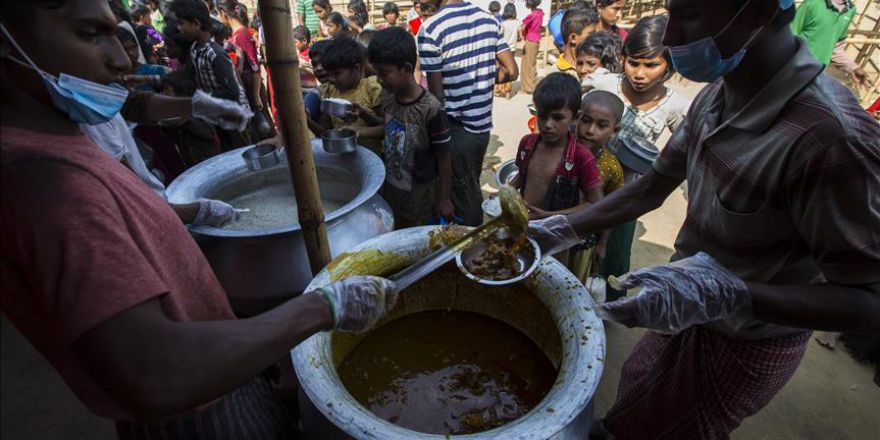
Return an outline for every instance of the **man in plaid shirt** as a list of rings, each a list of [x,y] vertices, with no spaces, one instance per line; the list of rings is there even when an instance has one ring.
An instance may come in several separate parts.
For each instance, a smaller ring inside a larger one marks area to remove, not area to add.
[[[642,287],[636,296],[596,307],[602,318],[649,329],[623,366],[616,403],[604,418],[604,427],[617,439],[726,439],[742,420],[763,408],[794,374],[805,351],[811,329],[868,333],[880,332],[880,174],[880,126],[858,104],[850,91],[826,74],[803,40],[794,37],[788,25],[794,16],[792,0],[668,0],[669,20],[664,39],[678,72],[692,81],[710,82],[695,99],[686,118],[646,175],[587,209],[567,217],[557,216],[531,223],[529,232],[549,251],[578,243],[581,235],[604,230],[655,209],[686,179],[689,193],[687,216],[677,238],[671,264],[641,269],[608,282],[623,288]]]
[[[169,7],[178,19],[178,27],[184,37],[193,42],[190,52],[190,61],[187,68],[193,72],[197,87],[215,97],[235,101],[245,108],[249,108],[248,100],[243,87],[235,72],[233,65],[227,53],[220,44],[213,40],[210,30],[213,21],[204,3],[199,0],[175,0]],[[224,130],[216,128],[223,152],[252,143],[247,130],[240,132],[232,130]]]

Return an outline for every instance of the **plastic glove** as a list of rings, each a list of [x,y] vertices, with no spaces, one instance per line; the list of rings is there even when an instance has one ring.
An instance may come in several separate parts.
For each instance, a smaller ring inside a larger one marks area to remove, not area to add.
[[[249,120],[254,116],[253,112],[234,101],[223,99],[213,97],[201,90],[197,90],[192,98],[192,115],[197,118],[226,130],[234,130],[241,131],[245,129]]]
[[[231,221],[237,220],[240,214],[230,205],[222,201],[210,199],[199,199],[199,209],[195,219],[191,225],[204,225],[220,227]]]
[[[334,320],[333,329],[342,331],[358,333],[369,329],[383,316],[394,307],[398,296],[393,282],[383,278],[371,276],[353,276],[330,284],[317,290],[319,291],[329,303]]]
[[[692,326],[720,320],[725,320],[735,328],[739,328],[752,317],[751,296],[745,283],[706,253],[701,252],[693,256],[668,264],[641,269],[624,275],[619,280],[609,276],[608,285],[621,290],[642,286],[641,290],[636,296],[597,306],[597,314],[603,319],[615,321],[630,327],[639,326],[663,333],[674,334]]]
[[[543,219],[530,221],[528,227],[528,235],[538,243],[543,255],[552,255],[565,250],[581,243],[582,239],[577,234],[565,215],[554,215]]]

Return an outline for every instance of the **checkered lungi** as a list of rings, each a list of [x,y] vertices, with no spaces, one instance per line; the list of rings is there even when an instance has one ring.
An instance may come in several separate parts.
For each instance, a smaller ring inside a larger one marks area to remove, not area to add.
[[[709,440],[728,439],[731,431],[737,427],[744,418],[754,414],[767,404],[794,374],[805,352],[811,332],[789,336],[759,340],[737,340],[701,327],[694,327],[672,336],[649,332],[644,335],[624,364],[620,381],[617,400],[604,419],[605,428],[618,440],[682,439]]]
[[[117,432],[119,440],[233,440],[244,439],[259,440],[296,439],[295,422],[280,399],[276,396],[268,380],[261,376],[236,389],[207,407],[199,410],[195,413],[159,422],[117,422]]]

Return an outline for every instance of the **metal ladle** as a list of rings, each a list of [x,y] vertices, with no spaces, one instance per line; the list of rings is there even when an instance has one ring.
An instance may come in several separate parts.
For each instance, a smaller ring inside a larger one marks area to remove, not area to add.
[[[395,282],[397,291],[402,291],[440,267],[454,259],[458,253],[478,242],[484,240],[505,226],[510,229],[512,236],[525,236],[528,224],[528,213],[526,205],[517,191],[512,187],[506,185],[501,188],[499,195],[502,211],[501,215],[488,221],[452,243],[445,246],[419,261],[388,278]]]

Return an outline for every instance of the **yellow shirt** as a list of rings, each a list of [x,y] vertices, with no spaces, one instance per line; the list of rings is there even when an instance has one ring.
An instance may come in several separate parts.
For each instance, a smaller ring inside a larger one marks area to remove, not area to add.
[[[607,148],[603,148],[597,159],[597,164],[599,169],[599,173],[603,180],[603,191],[606,196],[624,186],[624,179],[622,167],[617,158]]]
[[[557,59],[557,60],[555,65],[560,72],[569,74],[574,76],[578,78],[577,72],[575,66],[569,63],[561,54]]]
[[[339,91],[336,87],[331,84],[325,84],[321,85],[321,95],[322,99],[333,98],[343,99],[359,105],[373,114],[373,109],[381,106],[382,101],[381,96],[382,88],[375,76],[371,76],[362,79],[357,87],[344,91]],[[347,122],[340,118],[334,117],[330,118],[332,128],[338,128],[343,126],[364,127],[368,125],[360,118],[354,121]],[[382,157],[382,139],[362,139],[358,138],[359,143],[378,154]]]

